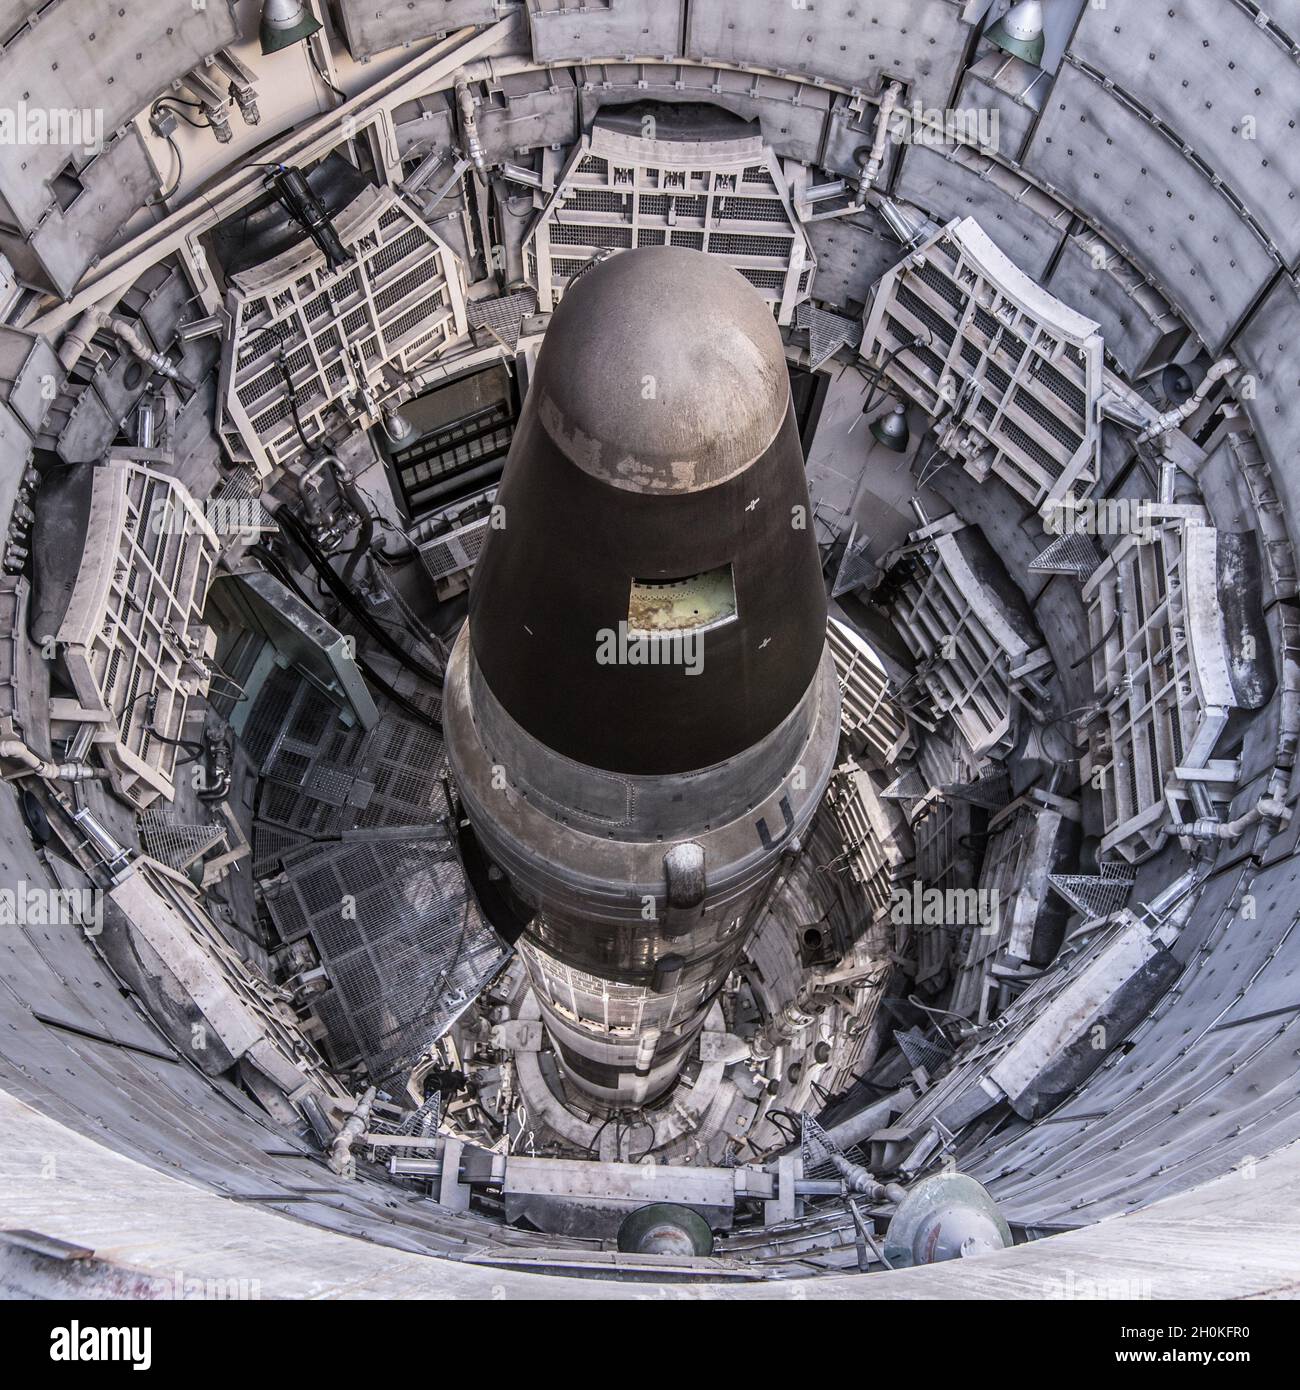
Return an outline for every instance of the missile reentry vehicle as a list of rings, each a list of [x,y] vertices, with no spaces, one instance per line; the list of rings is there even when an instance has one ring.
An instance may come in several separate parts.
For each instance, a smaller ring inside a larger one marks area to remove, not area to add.
[[[497,497],[498,516],[476,568],[469,615],[449,665],[444,715],[450,756],[467,813],[489,857],[534,915],[521,945],[546,1026],[569,1081],[587,1096],[614,1107],[651,1101],[673,1084],[720,986],[736,963],[783,861],[796,848],[831,775],[838,729],[838,689],[825,638],[825,600],[782,341],[767,305],[738,273],[701,252],[656,247],[596,264],[567,293],[550,326]]]

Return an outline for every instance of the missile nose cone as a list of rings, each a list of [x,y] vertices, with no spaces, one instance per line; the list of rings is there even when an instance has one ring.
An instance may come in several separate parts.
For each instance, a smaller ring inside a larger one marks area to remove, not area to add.
[[[583,274],[565,296],[552,321],[534,383],[542,423],[556,446],[582,470],[618,488],[647,493],[689,492],[716,485],[744,470],[771,445],[789,406],[789,381],[780,334],[768,306],[740,274],[707,253],[675,248],[652,248],[617,256]]]
[[[825,640],[825,598],[781,336],[768,306],[743,277],[705,253],[666,248],[626,251],[587,271],[566,294],[546,334],[496,499],[499,513],[475,569],[470,601],[470,636],[478,669],[495,700],[532,738],[577,763],[619,773],[655,776],[713,767],[756,745],[788,717],[814,682]]]

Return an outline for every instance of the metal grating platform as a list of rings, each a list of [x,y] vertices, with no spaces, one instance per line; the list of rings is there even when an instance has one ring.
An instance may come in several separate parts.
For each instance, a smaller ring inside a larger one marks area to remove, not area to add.
[[[290,670],[271,674],[251,710],[245,731],[246,746],[263,769],[253,837],[254,874],[263,882],[266,906],[280,935],[288,942],[310,937],[333,987],[314,1001],[337,1065],[364,1064],[373,1081],[401,1087],[410,1068],[471,1001],[507,958],[508,951],[479,916],[442,823],[447,812],[441,784],[445,760],[440,734],[409,716],[391,713],[370,732],[344,725],[335,706]],[[436,696],[413,696],[418,707],[436,703]]]
[[[933,1077],[953,1056],[953,1049],[942,1042],[929,1038],[917,1028],[911,1028],[904,1030],[895,1030],[893,1036],[911,1069],[922,1068]]]
[[[1101,558],[1092,540],[1084,533],[1072,532],[1060,536],[1052,542],[1030,562],[1027,568],[1029,573],[1066,575],[1082,580],[1091,575],[1101,563]]]
[[[1108,917],[1122,909],[1127,902],[1135,881],[1135,871],[1130,865],[1114,861],[1100,863],[1098,875],[1069,874],[1048,876],[1049,886],[1089,923]]]
[[[480,916],[470,896],[455,851],[443,831],[388,837],[370,836],[315,846],[297,855],[266,900],[273,919],[286,939],[311,936],[332,987],[315,1002],[338,1063],[363,1062],[373,1082],[401,1087],[413,1065],[446,1030],[506,960],[508,952]]]
[[[814,371],[844,346],[857,346],[861,341],[862,325],[854,320],[816,307],[806,301],[796,307],[795,326],[809,333],[809,369]]]
[[[148,855],[178,872],[183,872],[226,838],[226,827],[222,822],[201,823],[185,823],[170,810],[151,809],[141,813],[138,822],[142,845]]]
[[[492,298],[469,302],[466,306],[468,322],[472,330],[483,329],[511,353],[517,349],[523,319],[535,313],[537,308],[537,295],[530,289]]]
[[[877,568],[870,555],[871,537],[859,534],[856,522],[851,529],[831,590],[831,597],[836,598],[862,587],[875,573]]]

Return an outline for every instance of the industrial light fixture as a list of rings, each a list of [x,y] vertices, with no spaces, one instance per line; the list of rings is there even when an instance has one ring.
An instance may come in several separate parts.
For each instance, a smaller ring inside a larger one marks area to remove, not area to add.
[[[267,55],[288,47],[314,34],[322,27],[306,0],[264,0],[259,34],[262,54]]]
[[[408,417],[394,406],[389,406],[384,409],[382,422],[383,428],[391,443],[401,445],[408,441],[415,432],[415,427]]]
[[[1036,66],[1041,64],[1045,47],[1043,9],[1040,0],[1022,0],[1014,5],[986,31],[985,37],[1003,51]]]
[[[910,432],[907,420],[905,406],[901,403],[896,405],[893,411],[879,417],[870,424],[870,431],[877,442],[894,452],[904,453],[910,444]]]
[[[1161,389],[1167,400],[1174,406],[1179,406],[1191,398],[1195,391],[1195,384],[1185,367],[1177,364],[1170,364],[1164,368],[1161,377]]]
[[[332,272],[349,263],[353,258],[339,237],[328,212],[309,184],[305,175],[295,166],[275,164],[267,176],[266,183],[274,192],[282,207],[309,236],[326,258],[328,267]]]

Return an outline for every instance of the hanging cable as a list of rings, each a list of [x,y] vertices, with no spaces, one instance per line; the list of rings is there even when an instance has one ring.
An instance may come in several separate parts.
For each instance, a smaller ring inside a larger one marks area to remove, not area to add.
[[[212,128],[212,122],[208,118],[200,121],[193,118],[183,110],[167,104],[165,100],[159,100],[151,109],[151,114],[155,113],[160,109],[178,117],[196,129],[207,129]],[[196,103],[188,103],[192,105],[199,105]]]
[[[410,671],[438,688],[442,686],[443,676],[415,658],[382,628],[363,607],[349,587],[343,583],[314,542],[299,518],[282,505],[275,513],[275,520],[301,548],[316,571],[329,587],[337,599],[344,604],[373,638]]]
[[[175,180],[170,188],[160,192],[146,202],[146,206],[153,206],[163,202],[174,195],[179,189],[183,176],[183,162],[180,150],[173,137],[169,133],[165,138],[176,160],[177,170]]]
[[[1115,632],[1119,626],[1123,615],[1123,610],[1117,608],[1112,623],[1092,647],[1087,650],[1079,659],[1071,664],[1071,670],[1076,670],[1096,654]]]
[[[443,732],[441,723],[400,694],[358,654],[354,658],[356,665],[368,682],[375,686],[387,699],[418,722],[438,733]],[[248,553],[261,560],[274,575],[314,612],[320,611],[278,558],[263,546],[255,545],[249,547]]]
[[[875,405],[875,395],[889,367],[902,352],[926,346],[927,338],[918,334],[914,339],[899,344],[886,354],[879,366],[867,369],[866,376],[870,384],[867,394],[867,399],[858,418],[850,427],[848,433],[852,433],[862,418],[866,416]]]
[[[307,439],[304,431],[299,412],[296,390],[293,384],[290,371],[283,350],[277,359],[277,363],[285,386],[293,423],[297,434],[304,449],[309,455],[312,451],[312,446]]]
[[[349,100],[347,94],[331,81],[315,54],[308,45],[308,50],[312,64],[321,81],[333,92],[343,100]]]

